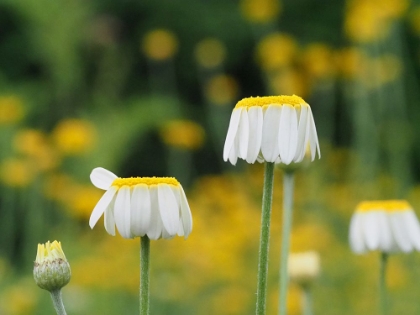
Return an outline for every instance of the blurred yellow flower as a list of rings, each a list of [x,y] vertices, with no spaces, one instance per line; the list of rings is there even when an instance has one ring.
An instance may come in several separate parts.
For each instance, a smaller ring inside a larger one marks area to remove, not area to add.
[[[206,83],[205,90],[205,94],[207,98],[212,104],[219,105],[229,105],[237,99],[239,93],[239,89],[237,81],[232,77],[227,75],[219,74],[209,79]]]
[[[78,119],[66,119],[61,121],[60,121],[53,131],[52,134],[52,138],[58,150],[62,153],[66,155],[77,155],[82,154],[91,150],[96,140],[96,133],[95,128],[92,123],[86,120]]]
[[[275,20],[278,16],[281,10],[280,1],[278,0],[241,0],[240,4],[242,13],[245,18],[249,21],[253,23],[266,23]]]
[[[9,96],[0,96],[0,125],[8,124],[12,124],[17,122],[21,120],[24,114],[24,108],[22,100],[17,96],[11,95]]]
[[[366,69],[368,62],[368,58],[364,52],[360,49],[355,47],[348,47],[343,49],[337,53],[337,58],[338,60],[337,65],[341,75],[347,79],[354,79],[362,74],[362,69]]]
[[[26,159],[11,158],[2,161],[0,165],[0,173],[2,182],[7,185],[13,187],[24,187],[28,185],[33,181],[36,174],[34,170],[33,165]]]
[[[90,217],[92,210],[101,198],[103,193],[97,189],[89,185],[76,185],[70,189],[71,192],[68,196],[67,205],[69,206],[70,214],[75,217],[79,219],[87,219]]]
[[[264,71],[276,70],[277,69],[291,64],[293,60],[296,56],[298,48],[296,43],[294,39],[290,36],[285,34],[279,33],[272,33],[263,38],[258,44],[256,53],[257,55],[257,59]]]
[[[411,12],[409,16],[410,23],[413,30],[417,35],[420,35],[420,6],[416,6]]]
[[[327,45],[319,43],[315,43],[307,46],[304,51],[302,58],[303,64],[307,73],[312,79],[316,80],[326,78],[331,78],[335,73],[335,66],[334,55],[331,49]]]
[[[352,41],[364,43],[379,40],[387,36],[392,22],[404,14],[408,6],[408,0],[387,0],[383,1],[377,0],[350,0],[346,11],[345,24],[345,31],[347,35]]]
[[[221,65],[226,57],[226,49],[223,43],[219,40],[215,38],[206,38],[198,43],[195,48],[195,58],[199,65],[205,68],[213,68]]]
[[[143,51],[148,58],[159,61],[165,60],[172,57],[177,52],[178,46],[178,41],[175,35],[171,31],[163,29],[156,29],[147,33],[144,37],[142,43],[142,47]]]
[[[290,254],[288,262],[288,272],[290,280],[302,286],[307,286],[313,283],[314,280],[318,277],[320,270],[320,256],[318,252],[314,251],[306,251],[308,252],[292,253]]]
[[[204,141],[205,135],[204,129],[198,124],[192,121],[186,120],[174,120],[167,123],[161,127],[160,132],[161,137],[164,143],[170,146],[176,147],[182,149],[190,150],[194,150],[198,149],[202,146]]]
[[[272,73],[268,75],[270,90],[272,94],[277,95],[286,95],[297,94],[304,97],[308,94],[308,90],[307,79],[301,72],[294,69],[289,68],[282,71]]]
[[[35,310],[37,302],[37,293],[31,288],[36,288],[33,283],[33,280],[24,279],[9,287],[3,292],[1,292],[0,299],[0,313],[8,315],[25,315],[32,314]]]

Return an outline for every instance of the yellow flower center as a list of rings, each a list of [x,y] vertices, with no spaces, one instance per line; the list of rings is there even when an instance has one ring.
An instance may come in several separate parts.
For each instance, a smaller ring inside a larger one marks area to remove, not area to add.
[[[116,186],[116,187],[120,188],[123,186],[127,186],[132,187],[139,184],[144,184],[149,186],[153,185],[166,184],[176,186],[180,186],[180,183],[173,177],[132,177],[130,178],[118,178],[113,181],[112,186]]]
[[[381,210],[389,212],[402,211],[406,211],[411,209],[411,206],[407,201],[403,200],[388,200],[384,201],[365,201],[360,203],[357,207],[357,211],[362,212],[377,211],[381,211]]]
[[[287,105],[296,106],[305,105],[306,103],[301,97],[294,95],[290,96],[286,95],[281,95],[279,96],[256,97],[251,97],[242,99],[236,104],[235,108],[244,107],[248,107],[259,106],[261,107],[275,104],[278,105],[289,104]]]

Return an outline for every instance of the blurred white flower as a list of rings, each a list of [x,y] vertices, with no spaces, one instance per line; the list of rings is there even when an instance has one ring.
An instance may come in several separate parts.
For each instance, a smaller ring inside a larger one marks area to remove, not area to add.
[[[288,273],[291,280],[303,286],[311,284],[315,280],[319,274],[320,270],[320,257],[318,252],[312,251],[297,253],[291,253],[288,259]]]
[[[272,162],[288,164],[292,162],[302,162],[307,147],[309,144],[312,162],[317,154],[320,158],[319,143],[311,109],[309,105],[301,98],[295,95],[291,96],[282,96],[252,97],[243,99],[237,103],[232,113],[224,148],[223,157],[225,161],[229,160],[235,166],[238,157],[245,160],[249,163],[262,162]]]
[[[115,235],[115,225],[123,238],[132,238],[146,235],[151,239],[155,240],[162,237],[168,239],[178,235],[187,238],[192,230],[192,218],[189,206],[183,188],[175,178],[169,177],[147,177],[119,178],[111,172],[102,168],[95,168],[90,175],[90,179],[95,186],[106,191],[93,210],[89,222],[92,229],[104,212],[105,230],[111,235]]]
[[[414,250],[420,251],[420,224],[412,208],[408,202],[404,200],[389,200],[387,201],[368,201],[362,202],[358,205],[350,223],[349,240],[352,251],[359,254],[374,250],[379,250],[385,253],[398,252],[410,252]]]

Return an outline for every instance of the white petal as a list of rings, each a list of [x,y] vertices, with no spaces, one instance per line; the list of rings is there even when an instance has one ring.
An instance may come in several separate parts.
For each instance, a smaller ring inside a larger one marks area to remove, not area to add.
[[[249,142],[247,156],[246,161],[249,163],[254,163],[261,149],[262,132],[263,122],[263,117],[262,108],[258,106],[254,106],[249,109],[248,113],[249,127]]]
[[[411,243],[409,234],[408,233],[407,228],[405,225],[404,219],[400,212],[393,212],[389,214],[389,218],[391,227],[393,234],[393,236],[399,250],[400,251],[404,252],[408,252],[412,251],[413,247]]]
[[[149,190],[147,185],[143,184],[139,184],[134,187],[132,192],[131,199],[131,233],[136,236],[144,236],[147,232],[150,225],[151,215],[151,204]]]
[[[91,228],[93,228],[108,206],[111,202],[114,196],[117,191],[116,187],[112,187],[104,193],[104,194],[98,202],[92,212],[90,217],[89,224]]]
[[[106,209],[104,213],[104,223],[105,229],[110,235],[115,236],[115,223],[114,216],[113,211],[114,213],[115,198],[116,200],[115,195],[112,201]]]
[[[314,120],[311,110],[309,106],[308,116],[309,128],[309,137],[311,152],[311,160],[313,161],[316,155],[316,151],[318,153],[318,157],[321,158],[320,150],[319,145],[317,133]]]
[[[287,165],[291,163],[296,153],[297,142],[298,138],[298,125],[296,111],[292,106],[288,105],[284,105],[282,108],[279,127],[279,137],[278,139],[279,151],[282,162]]]
[[[239,148],[239,157],[245,160],[247,157],[248,148],[249,136],[249,126],[248,115],[248,111],[244,108],[241,113],[240,121],[237,135]]]
[[[235,139],[237,132],[241,115],[241,108],[235,109],[237,108],[233,109],[227,134],[225,142],[223,155],[224,161],[227,161]]]
[[[295,162],[301,162],[303,159],[305,155],[307,143],[306,134],[307,136],[308,116],[308,109],[309,107],[305,105],[301,105],[300,110],[298,129],[298,140],[296,153],[294,159]]]
[[[364,236],[367,247],[370,250],[375,250],[379,248],[380,234],[378,222],[379,211],[371,211],[363,213],[362,212],[362,216],[363,232]]]
[[[184,191],[182,187],[179,187],[178,200],[180,206],[182,225],[183,225],[184,237],[186,239],[192,231],[193,223],[191,211]],[[181,234],[178,235],[182,236]]]
[[[349,233],[349,240],[350,246],[353,252],[360,254],[366,252],[367,249],[365,245],[363,237],[363,233],[362,218],[360,213],[356,212],[352,217],[351,219]]]
[[[262,153],[264,157],[265,161],[270,162],[276,162],[275,161],[279,155],[278,140],[279,127],[281,112],[281,106],[273,105],[269,105],[264,114],[263,127],[261,149]]]
[[[157,185],[152,185],[150,186],[149,187],[150,199],[151,209],[151,213],[150,224],[147,232],[147,236],[152,240],[156,240],[160,238],[162,233],[162,225],[160,217],[158,199],[158,192]]]
[[[127,185],[120,188],[116,197],[114,211],[114,217],[117,228],[121,236],[125,238],[132,238],[130,228],[130,189]]]
[[[179,219],[180,217],[179,212],[179,208],[178,203],[170,185],[166,184],[158,184],[158,194],[159,210],[161,217],[163,225],[167,232],[172,236],[176,235],[178,229]]]
[[[179,228],[177,234],[179,236],[183,236],[185,235],[183,225],[182,218],[180,218]]]
[[[109,171],[103,168],[99,167],[93,169],[90,175],[91,183],[92,181],[93,185],[100,189],[107,190],[111,187],[112,182],[117,178],[118,178],[116,175]]]
[[[238,153],[236,147],[237,140],[236,138],[229,154],[229,161],[232,165],[236,165],[238,157]]]
[[[420,227],[419,222],[413,210],[409,210],[401,213],[403,217],[404,223],[405,225],[412,244],[416,250],[420,251]]]
[[[388,218],[388,217],[385,211],[378,211],[378,215],[377,220],[379,231],[379,239],[380,237],[379,245],[379,249],[384,252],[389,253],[393,250],[393,241],[390,224]]]

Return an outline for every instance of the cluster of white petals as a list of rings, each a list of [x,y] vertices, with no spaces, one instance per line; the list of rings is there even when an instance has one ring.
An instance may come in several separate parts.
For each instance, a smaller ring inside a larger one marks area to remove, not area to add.
[[[386,253],[399,252],[410,252],[414,250],[420,251],[420,224],[414,212],[409,203],[403,200],[391,200],[387,201],[375,201],[363,202],[358,205],[350,223],[349,240],[352,251],[359,254],[364,253],[368,251],[379,250]]]
[[[146,235],[153,240],[161,238],[169,239],[177,235],[187,238],[192,230],[192,216],[183,188],[176,179],[167,177],[159,178],[155,177],[119,178],[111,172],[102,168],[95,168],[90,175],[90,179],[95,186],[106,191],[93,210],[89,222],[90,227],[93,228],[103,213],[106,232],[115,236],[115,225],[122,237],[127,238],[140,237]]]
[[[229,160],[234,166],[238,158],[245,159],[248,163],[263,162],[274,162],[288,165],[292,162],[302,162],[308,147],[312,162],[317,154],[320,158],[320,149],[315,124],[310,106],[301,97],[294,96],[275,96],[246,98],[238,102],[232,113],[224,148],[223,157],[225,161]]]
[[[291,280],[299,284],[304,285],[308,285],[316,279],[320,272],[320,256],[318,252],[312,251],[307,252],[295,253],[290,254],[288,261],[288,274]]]

